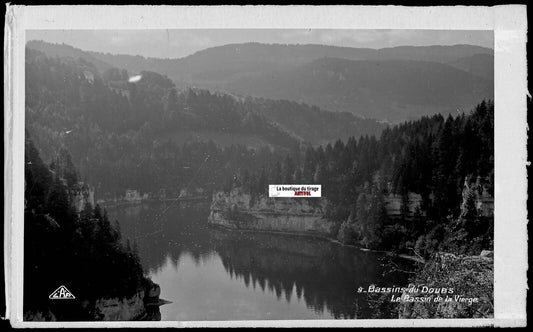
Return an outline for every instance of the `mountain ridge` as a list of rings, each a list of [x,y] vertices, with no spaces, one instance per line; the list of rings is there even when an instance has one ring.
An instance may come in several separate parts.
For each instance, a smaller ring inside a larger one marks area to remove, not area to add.
[[[183,88],[190,86],[242,96],[250,95],[270,99],[285,99],[317,106],[329,111],[350,112],[364,118],[374,118],[381,121],[401,122],[425,115],[454,112],[458,109],[469,109],[483,99],[493,99],[493,50],[485,47],[462,44],[453,45],[413,46],[402,46],[379,49],[342,47],[313,44],[269,44],[253,43],[231,44],[204,49],[182,58],[172,59],[147,58],[140,56],[106,54],[80,50],[70,46],[30,41],[28,47],[40,50],[49,55],[55,54],[77,56],[94,63],[101,70],[106,70],[106,65],[125,69],[131,72],[152,71],[168,76],[178,87]],[[336,93],[334,87],[318,84],[322,89],[315,87],[311,94],[296,88],[312,84],[304,80],[302,71],[315,69],[311,64],[322,58],[333,58],[353,61],[349,66],[357,68],[367,77],[367,82],[361,82],[358,92],[348,83],[335,86],[345,94]],[[383,89],[372,85],[372,80],[381,79],[384,85],[391,86],[384,77],[393,78],[397,83],[396,90],[415,82],[418,77],[411,74],[401,78],[406,72],[405,67],[413,67],[412,63],[399,61],[414,61],[427,70],[418,72],[427,80],[419,92],[411,91],[405,95],[381,94]],[[355,64],[358,60],[370,65],[376,61],[396,61],[396,68],[390,68],[388,73],[376,71],[369,74],[363,66]],[[277,92],[284,81],[276,81],[283,76],[290,83],[281,94]],[[450,98],[444,105],[439,99],[441,95]],[[425,104],[417,101],[427,95]],[[443,77],[451,77],[448,82],[443,81]],[[438,89],[429,94],[424,91]],[[294,77],[285,77],[293,72]],[[471,86],[464,82],[473,82]]]

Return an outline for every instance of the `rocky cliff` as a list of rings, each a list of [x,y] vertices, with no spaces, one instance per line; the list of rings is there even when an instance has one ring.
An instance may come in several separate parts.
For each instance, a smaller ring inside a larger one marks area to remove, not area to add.
[[[492,217],[494,209],[494,198],[488,189],[487,180],[470,176],[465,179],[462,192],[461,217],[463,217],[469,213],[473,213],[477,216],[482,217]],[[423,208],[423,200],[420,194],[410,192],[404,196],[390,193],[384,196],[384,200],[386,212],[389,218],[399,218],[412,219],[417,217],[424,217],[426,213]],[[430,195],[430,200],[433,200],[433,195]]]
[[[494,209],[494,198],[489,189],[488,188],[487,179],[478,177],[475,178],[471,176],[465,179],[462,193],[461,216],[464,217],[470,214],[474,214],[480,217],[493,217]]]
[[[270,231],[294,233],[305,235],[329,236],[332,232],[334,223],[323,217],[327,201],[322,198],[270,198],[265,196],[255,197],[236,188],[229,192],[217,192],[213,194],[210,214],[208,219],[208,223],[234,229],[238,229],[262,231]]]
[[[145,290],[141,290],[131,297],[127,298],[112,298],[98,299],[95,304],[95,319],[107,321],[126,321],[137,320],[143,317],[146,313],[144,302]]]
[[[81,212],[87,205],[95,206],[94,192],[94,188],[82,182],[80,182],[69,188],[68,192],[70,197],[71,204],[77,213]]]
[[[152,320],[160,320],[159,306],[170,302],[159,299],[161,290],[159,285],[152,282],[147,278],[146,285],[131,297],[119,298],[110,298],[100,299],[95,302],[94,311],[94,316],[95,320],[114,321]]]
[[[406,196],[395,194],[389,194],[384,197],[384,201],[386,212],[388,217],[393,218],[413,218],[418,214],[421,216],[425,216],[425,212],[422,208],[422,199],[421,195],[414,193],[409,192]]]

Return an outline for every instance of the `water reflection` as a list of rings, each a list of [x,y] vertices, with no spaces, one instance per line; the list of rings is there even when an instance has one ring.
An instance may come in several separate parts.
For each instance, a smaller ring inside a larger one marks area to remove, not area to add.
[[[128,238],[137,243],[142,264],[148,274],[159,272],[167,263],[167,256],[170,257],[170,261],[176,268],[181,255],[186,252],[193,256],[194,261],[199,263],[204,256],[214,253],[209,227],[206,222],[209,211],[209,206],[205,204],[197,206],[186,208],[177,204],[170,207],[164,215],[160,215],[166,208],[168,203],[152,203],[108,209],[109,215],[119,221],[124,240]]]
[[[120,220],[124,238],[136,239],[143,267],[162,288],[161,297],[174,302],[161,308],[162,320],[277,319],[333,318],[374,318],[372,305],[366,297],[357,293],[357,288],[375,284],[383,286],[406,285],[406,276],[399,273],[384,274],[379,255],[337,245],[328,241],[312,238],[263,233],[230,231],[207,226],[208,205],[192,207],[172,207],[162,216],[157,216],[166,207],[161,204],[150,204],[111,210],[110,215]]]

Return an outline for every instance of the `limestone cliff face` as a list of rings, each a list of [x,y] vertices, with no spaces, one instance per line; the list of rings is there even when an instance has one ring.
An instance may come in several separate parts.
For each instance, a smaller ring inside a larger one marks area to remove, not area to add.
[[[148,285],[130,297],[114,298],[105,298],[99,299],[95,302],[94,311],[95,320],[114,321],[150,320],[158,320],[157,317],[160,319],[159,305],[169,302],[159,299],[160,293],[160,286],[150,281]]]
[[[422,199],[421,195],[414,193],[410,192],[405,198],[400,195],[394,194],[390,194],[384,197],[385,208],[388,216],[392,218],[406,217],[408,218],[413,217],[419,212],[421,217],[425,215],[425,211],[422,210]],[[403,209],[402,208],[404,204],[407,204],[407,207]],[[404,211],[405,209],[405,216],[403,215]]]
[[[46,322],[53,321],[57,321],[57,319],[55,315],[50,310],[42,311],[36,311],[30,310],[24,312],[23,319],[25,321]]]
[[[481,217],[492,217],[494,209],[494,197],[489,192],[487,183],[487,179],[476,177],[468,176],[464,182],[462,193],[461,216],[462,217],[469,213],[475,212],[475,215]],[[405,196],[394,194],[385,195],[384,199],[385,207],[388,217],[393,218],[413,218],[418,215],[422,217],[426,215],[422,205],[423,198],[420,194],[410,192]],[[433,200],[433,195],[430,195],[430,200]]]
[[[306,199],[298,198],[271,198],[264,196],[254,198],[249,194],[243,192],[239,189],[233,189],[230,193],[219,192],[214,193],[211,206],[211,211],[208,219],[208,223],[235,229],[286,232],[313,235],[330,236],[334,223],[324,218],[326,200],[321,198]]]
[[[478,178],[467,177],[465,180],[462,193],[461,216],[465,216],[469,213],[474,212],[468,210],[475,210],[475,214],[478,216],[487,217],[492,217],[494,212],[494,197],[490,194],[486,184],[485,185],[486,180],[478,177]]]
[[[85,207],[85,206],[89,204],[93,207],[95,205],[94,194],[94,189],[88,185],[82,182],[80,182],[74,186],[69,190],[69,194],[71,201],[73,207],[77,213],[81,212]]]
[[[106,321],[126,321],[137,320],[145,315],[144,294],[146,292],[143,289],[130,298],[118,298],[100,299],[95,302],[95,318]]]

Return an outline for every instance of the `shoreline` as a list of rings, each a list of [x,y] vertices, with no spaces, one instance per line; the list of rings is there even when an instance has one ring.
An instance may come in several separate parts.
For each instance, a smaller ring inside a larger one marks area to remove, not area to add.
[[[341,242],[336,239],[326,236],[318,234],[297,232],[268,230],[242,229],[229,227],[207,221],[208,227],[215,227],[230,231],[251,232],[265,233],[269,234],[291,236],[297,236],[321,239],[341,246],[356,249],[364,252],[381,253],[391,257],[402,258],[414,262],[424,264],[427,262],[419,257],[412,255],[395,253],[391,251],[370,249],[351,244],[346,244]],[[148,203],[154,203],[159,202],[161,203],[174,201],[177,199],[173,198],[174,199],[149,199],[129,202],[127,201],[109,202],[99,203],[102,207],[109,208],[116,208],[121,207],[136,206]],[[189,198],[184,198],[180,200],[183,202],[193,202],[210,204],[210,203],[207,197],[193,197]],[[271,214],[275,214],[277,212],[270,212]]]
[[[264,233],[277,235],[292,236],[297,236],[304,237],[315,238],[327,241],[334,244],[355,249],[364,252],[381,253],[391,257],[403,258],[404,259],[419,263],[426,264],[426,261],[418,257],[410,255],[404,254],[396,254],[390,251],[382,250],[378,250],[370,249],[349,244],[345,244],[333,238],[321,235],[315,234],[308,234],[299,232],[279,231],[265,230],[245,229],[233,228],[218,224],[210,223],[208,221],[208,226],[230,231],[246,232],[251,233]]]
[[[106,208],[111,208],[129,206],[136,206],[148,203],[154,203],[158,202],[162,203],[167,202],[177,201],[176,197],[171,199],[149,199],[133,201],[126,201],[122,200],[118,201],[112,201],[96,202],[96,204]],[[202,202],[207,204],[210,203],[208,197],[193,197],[189,198],[181,198],[180,201],[183,202],[196,202],[200,203]]]

